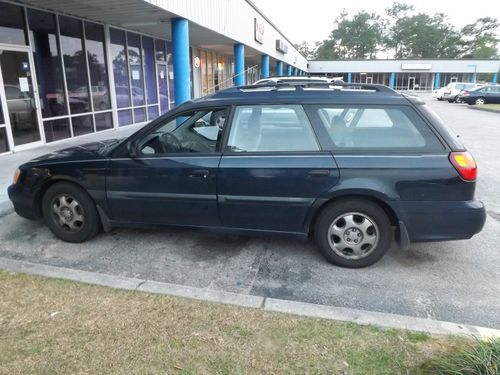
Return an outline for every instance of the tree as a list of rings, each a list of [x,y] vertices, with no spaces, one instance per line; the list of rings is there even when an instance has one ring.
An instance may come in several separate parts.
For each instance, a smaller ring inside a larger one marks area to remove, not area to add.
[[[316,50],[315,59],[361,58],[374,58],[379,48],[379,44],[381,43],[383,34],[383,21],[380,16],[374,13],[369,13],[365,11],[360,11],[351,18],[344,9],[334,22],[334,28],[330,34],[328,39],[319,44]]]
[[[500,26],[500,25],[497,19],[489,17],[478,18],[474,23],[466,25],[461,29],[461,33],[464,42],[463,45],[464,46],[463,57],[470,58],[494,58],[498,55],[497,45],[500,41],[496,36],[496,31]]]
[[[452,25],[448,23],[444,14],[438,13],[431,16],[425,13],[414,14],[415,8],[409,5],[395,2],[392,6],[386,9],[386,13],[389,19],[390,25],[387,30],[384,39],[386,47],[394,50],[394,56],[397,58],[406,58],[410,57],[419,58],[451,58],[458,57],[462,50],[462,43],[460,33]]]
[[[302,43],[294,45],[297,50],[307,59],[311,59],[314,53],[314,50],[310,48],[310,46],[308,42],[307,41],[303,41]]]

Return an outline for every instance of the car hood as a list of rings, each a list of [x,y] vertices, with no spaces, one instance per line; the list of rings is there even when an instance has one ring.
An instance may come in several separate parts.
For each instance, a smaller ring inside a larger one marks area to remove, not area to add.
[[[118,144],[123,138],[121,139],[111,139],[93,142],[66,148],[43,155],[32,160],[28,163],[69,161],[88,160],[101,159],[105,158],[105,152],[112,148],[110,146]]]

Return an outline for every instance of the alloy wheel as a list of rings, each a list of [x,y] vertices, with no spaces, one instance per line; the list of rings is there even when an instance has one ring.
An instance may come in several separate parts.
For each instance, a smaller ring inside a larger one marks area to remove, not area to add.
[[[53,198],[51,205],[53,219],[63,230],[74,233],[79,231],[83,228],[84,222],[84,214],[82,206],[75,198],[68,194],[59,194]]]

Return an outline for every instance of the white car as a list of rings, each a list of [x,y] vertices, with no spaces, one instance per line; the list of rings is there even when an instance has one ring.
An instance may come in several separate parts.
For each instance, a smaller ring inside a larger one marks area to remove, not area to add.
[[[469,91],[482,86],[482,85],[476,83],[454,82],[449,84],[445,87],[445,90],[442,97],[443,100],[447,100],[451,103],[456,101],[458,97],[458,96],[462,91],[463,90],[469,90]]]
[[[442,87],[442,88],[435,90],[432,91],[432,97],[438,100],[443,100],[443,96],[446,89],[446,87]]]

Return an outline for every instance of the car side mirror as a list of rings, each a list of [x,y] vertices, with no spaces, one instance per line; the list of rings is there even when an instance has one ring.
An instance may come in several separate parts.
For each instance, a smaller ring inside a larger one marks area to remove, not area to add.
[[[126,148],[129,155],[132,159],[136,158],[138,155],[138,151],[134,142],[129,141],[128,143],[127,141]]]

